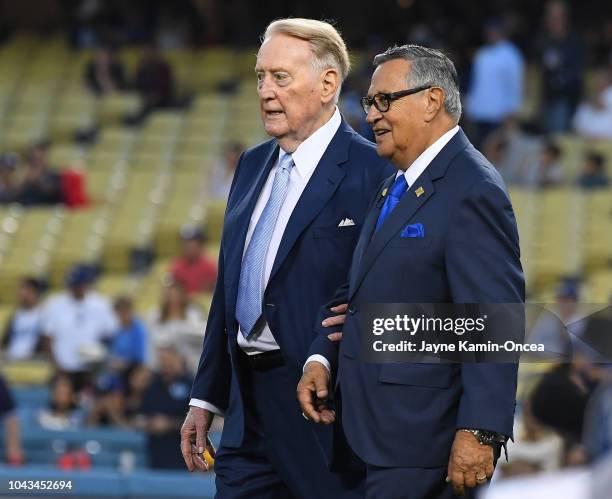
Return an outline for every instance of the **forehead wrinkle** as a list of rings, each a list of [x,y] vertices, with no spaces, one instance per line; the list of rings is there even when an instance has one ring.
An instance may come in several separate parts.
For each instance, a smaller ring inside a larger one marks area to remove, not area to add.
[[[260,47],[257,56],[256,68],[261,64],[260,59],[263,50],[276,50],[274,56],[268,55],[268,58],[275,60],[279,59],[279,55],[295,65],[298,68],[307,63],[311,63],[314,56],[310,43],[299,38],[280,33],[273,35],[265,40]],[[270,44],[276,41],[276,45],[270,49]]]

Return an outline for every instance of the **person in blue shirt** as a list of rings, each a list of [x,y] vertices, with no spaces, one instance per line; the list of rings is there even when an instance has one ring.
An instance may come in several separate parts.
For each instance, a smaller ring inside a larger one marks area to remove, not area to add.
[[[88,417],[88,424],[93,425],[103,425],[108,424],[122,426],[128,425],[124,412],[124,399],[130,376],[132,371],[145,363],[147,355],[147,331],[142,321],[135,316],[132,299],[126,296],[120,296],[115,300],[114,308],[119,324],[118,328],[109,347],[109,354],[107,366],[97,377],[95,385],[97,396],[96,402]]]
[[[144,363],[146,359],[147,341],[147,331],[143,322],[135,316],[133,303],[130,297],[122,296],[116,299],[114,306],[120,325],[116,335],[115,335],[110,347],[110,365],[111,369],[122,372],[134,365]]]
[[[516,115],[522,105],[523,95],[523,84],[525,69],[524,59],[519,49],[508,39],[503,20],[493,18],[487,21],[485,25],[484,34],[486,44],[478,49],[474,57],[470,86],[466,100],[466,116],[473,125],[472,141],[476,147],[483,145],[488,136],[502,125],[505,120]]]

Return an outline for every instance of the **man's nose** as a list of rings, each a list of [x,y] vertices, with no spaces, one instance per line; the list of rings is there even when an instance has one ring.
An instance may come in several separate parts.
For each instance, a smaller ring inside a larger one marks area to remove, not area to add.
[[[274,88],[269,78],[264,78],[258,82],[258,93],[261,99],[267,100],[275,97]]]
[[[371,125],[372,125],[377,122],[377,121],[383,117],[383,114],[377,109],[375,105],[372,104],[370,107],[366,116],[366,121]]]

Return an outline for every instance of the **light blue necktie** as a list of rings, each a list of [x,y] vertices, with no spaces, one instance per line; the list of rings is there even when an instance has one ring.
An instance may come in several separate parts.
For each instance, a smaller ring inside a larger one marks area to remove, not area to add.
[[[396,179],[390,189],[386,199],[380,212],[375,231],[377,231],[386,219],[399,203],[401,198],[407,190],[408,185],[404,174],[400,174]]]
[[[241,266],[236,312],[236,317],[243,335],[246,339],[252,334],[255,326],[262,314],[263,294],[264,290],[263,281],[264,277],[266,256],[281,207],[285,199],[289,184],[291,170],[294,164],[291,154],[282,153],[274,178],[270,196],[257,223],[246,251]]]

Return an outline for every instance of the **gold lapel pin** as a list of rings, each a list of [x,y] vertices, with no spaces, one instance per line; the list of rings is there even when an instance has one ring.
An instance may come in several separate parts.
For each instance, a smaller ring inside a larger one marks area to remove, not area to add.
[[[382,197],[385,197],[388,191],[388,188],[387,188],[383,189],[383,190],[381,194]]]
[[[422,186],[419,186],[415,191],[416,196],[419,197],[424,194],[425,191],[424,190]]]

